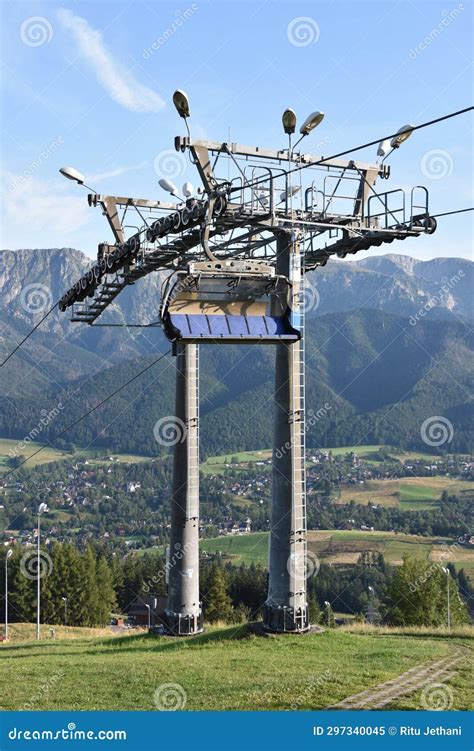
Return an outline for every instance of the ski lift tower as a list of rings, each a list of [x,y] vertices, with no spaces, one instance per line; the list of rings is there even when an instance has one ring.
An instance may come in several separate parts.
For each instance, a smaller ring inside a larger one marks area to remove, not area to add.
[[[101,207],[114,236],[115,244],[99,244],[97,262],[60,300],[60,311],[72,310],[72,321],[93,325],[124,288],[150,273],[160,272],[164,280],[158,318],[176,357],[176,420],[184,429],[183,439],[175,445],[168,583],[167,630],[172,635],[196,634],[203,628],[199,586],[199,352],[200,345],[233,344],[272,345],[275,350],[275,373],[272,499],[269,557],[269,589],[264,611],[264,625],[269,631],[296,633],[309,629],[306,576],[304,273],[324,265],[333,254],[341,258],[371,247],[436,231],[436,220],[429,215],[427,189],[418,185],[407,195],[401,188],[377,193],[375,181],[391,176],[384,159],[411,135],[413,125],[402,126],[391,142],[380,142],[377,163],[331,158],[295,150],[324,118],[323,112],[312,112],[300,128],[300,139],[292,146],[297,117],[291,108],[283,112],[282,123],[289,145],[279,150],[192,139],[188,124],[189,100],[180,89],[173,94],[174,105],[185,123],[187,135],[175,137],[176,152],[188,155],[201,183],[196,193],[188,182],[182,187],[183,198],[170,180],[160,179],[160,187],[176,200],[172,201],[100,195],[89,188],[88,205]],[[136,212],[139,227],[127,237],[126,212]],[[60,171],[68,178],[84,185],[84,176],[68,166]]]

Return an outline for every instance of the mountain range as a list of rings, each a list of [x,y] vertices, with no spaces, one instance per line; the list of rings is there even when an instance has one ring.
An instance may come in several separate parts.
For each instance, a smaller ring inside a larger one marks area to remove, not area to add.
[[[468,448],[472,302],[473,263],[463,259],[442,258],[424,262],[394,254],[350,262],[334,261],[307,275],[306,380],[307,406],[316,416],[309,421],[307,442],[309,446],[345,445],[361,442],[425,447],[419,433],[424,420],[441,414],[453,424],[453,442],[461,451]],[[56,434],[170,348],[159,328],[92,327],[68,322],[70,317],[55,310],[0,370],[0,397],[2,401],[0,436],[22,438],[37,425],[41,412],[59,403],[65,406],[41,435],[53,442]],[[265,447],[271,444],[274,347],[202,346],[201,351],[201,439],[204,453],[211,454]],[[74,249],[0,251],[0,358],[4,358],[92,262],[84,254]],[[67,432],[64,438],[80,445],[108,446],[111,450],[155,454],[163,450],[153,436],[155,420],[173,413],[174,389],[174,360],[168,355],[101,408]],[[123,291],[99,323],[152,323],[157,320],[162,275],[152,274]]]

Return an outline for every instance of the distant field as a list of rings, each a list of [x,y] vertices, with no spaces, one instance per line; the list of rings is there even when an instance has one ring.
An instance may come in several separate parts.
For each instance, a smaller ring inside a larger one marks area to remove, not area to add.
[[[370,480],[362,484],[342,487],[339,495],[333,501],[339,504],[347,504],[352,500],[361,505],[372,503],[384,506],[399,506],[403,509],[423,510],[436,507],[444,489],[461,497],[474,497],[474,482],[456,480],[452,478],[441,476],[433,477],[408,477],[391,480]]]
[[[415,536],[382,531],[369,532],[360,530],[308,530],[308,550],[316,554],[321,561],[326,563],[351,565],[356,563],[361,553],[366,551],[382,553],[387,561],[395,565],[401,564],[404,554],[425,560],[439,560],[456,562],[459,568],[464,567],[467,573],[474,570],[474,550],[466,547],[440,544],[443,538]],[[210,553],[215,553],[219,551],[235,565],[255,563],[259,563],[264,566],[268,566],[268,532],[234,536],[225,536],[201,540],[201,550]]]
[[[74,454],[67,452],[60,451],[50,447],[46,447],[38,454],[30,459],[26,465],[26,469],[56,461],[70,461],[75,462],[82,459],[86,459],[92,464],[110,464],[110,459],[97,459],[92,456],[97,450],[78,449]],[[0,475],[6,472],[10,469],[9,460],[12,456],[11,451],[14,455],[21,455],[28,458],[44,445],[40,442],[28,442],[23,449],[18,447],[21,440],[0,438]],[[134,463],[150,461],[150,457],[131,454],[111,454],[115,461],[122,463]]]
[[[393,678],[417,665],[449,656],[461,644],[468,646],[469,634],[458,637],[441,632],[404,634],[399,630],[329,630],[315,634],[264,638],[248,634],[246,626],[211,626],[200,636],[176,639],[134,633],[125,637],[102,636],[0,644],[0,705],[2,710],[156,710],[156,698],[164,684],[174,684],[182,703],[180,708],[191,710],[312,710],[324,708],[354,694]],[[472,677],[469,672],[469,660],[464,660],[456,675],[453,709],[469,709],[472,692]]]

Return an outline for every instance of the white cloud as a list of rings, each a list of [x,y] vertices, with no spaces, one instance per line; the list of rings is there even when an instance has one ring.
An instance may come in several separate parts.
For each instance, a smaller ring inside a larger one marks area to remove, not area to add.
[[[77,231],[90,221],[92,210],[88,207],[86,193],[76,195],[68,195],[69,187],[61,181],[57,180],[47,181],[32,177],[26,177],[6,171],[2,173],[4,224],[6,232],[13,237],[21,237],[45,230],[52,235],[68,235]]]
[[[116,60],[104,43],[101,32],[94,29],[82,18],[73,14],[71,10],[61,9],[58,12],[58,17],[63,27],[72,33],[80,54],[89,65],[96,76],[98,81],[108,93],[113,100],[127,109],[134,112],[157,112],[165,106],[163,99],[151,89],[139,83],[132,73]]]
[[[95,175],[87,176],[87,180],[92,183],[96,183],[103,180],[121,175],[128,172],[135,171],[139,170],[143,168],[148,164],[145,160],[140,163],[135,165],[125,166],[120,166],[105,172],[96,174]]]

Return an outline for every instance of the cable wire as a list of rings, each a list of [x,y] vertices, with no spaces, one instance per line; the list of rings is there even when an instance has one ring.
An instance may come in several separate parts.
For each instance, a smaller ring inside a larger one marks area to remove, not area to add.
[[[324,163],[346,155],[380,143],[381,141],[390,139],[396,137],[400,133],[393,133],[393,134],[385,136],[355,147],[346,150],[322,159],[318,161],[301,165],[287,172],[287,175],[305,169],[309,167],[313,167],[324,164]],[[474,109],[474,105],[445,115],[409,128],[409,131],[412,132],[452,118],[458,116]],[[244,187],[252,188],[266,181],[267,177],[250,184]],[[229,191],[234,192],[242,189],[237,186]]]
[[[2,368],[6,363],[13,355],[34,332],[41,324],[59,304],[57,301],[47,312],[41,319],[9,354],[0,365]]]
[[[152,362],[115,390],[96,405],[57,434],[55,438],[57,438],[61,436],[88,416],[134,381],[173,351],[170,349]],[[2,476],[3,480],[11,474],[19,469],[28,461],[49,446],[51,446],[51,442],[43,445],[29,456],[16,467],[10,470]]]

